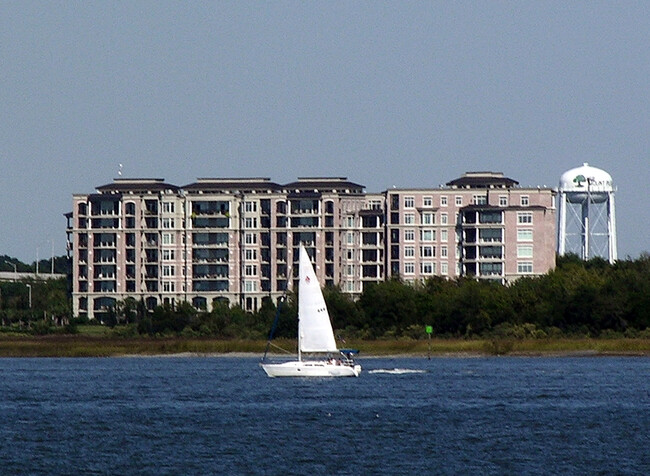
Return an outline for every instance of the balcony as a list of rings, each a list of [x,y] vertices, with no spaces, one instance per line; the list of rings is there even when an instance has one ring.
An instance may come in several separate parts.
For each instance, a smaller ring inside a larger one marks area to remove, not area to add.
[[[501,224],[503,220],[501,211],[483,211],[479,213],[479,224]]]
[[[192,218],[192,224],[193,228],[199,229],[204,228],[230,228],[230,219],[218,217],[219,218]]]
[[[147,235],[146,233],[143,242],[144,247],[147,248],[157,247],[158,245],[158,235],[149,233]]]
[[[115,248],[116,246],[116,242],[114,241],[104,241],[100,242],[96,242],[94,246],[97,248]]]
[[[91,203],[91,216],[117,216],[119,213],[119,200],[102,200],[100,201],[95,201]]]
[[[198,201],[196,202],[192,202],[192,218],[200,216],[208,216],[221,215],[225,217],[230,217],[230,202],[226,201]]]
[[[229,265],[214,265],[200,264],[198,265],[194,265],[192,275],[193,279],[206,280],[211,280],[228,278],[229,274]]]
[[[149,292],[157,292],[158,290],[158,282],[156,281],[148,281],[144,284],[146,284],[146,290]]]
[[[479,276],[495,277],[499,277],[503,275],[503,264],[499,262],[493,263],[479,263]]]
[[[360,260],[364,263],[375,263],[379,261],[379,257],[380,255],[377,250],[371,249],[369,250],[363,250],[362,253],[362,260]]]
[[[493,259],[502,259],[503,255],[503,248],[500,246],[479,246],[479,258],[488,260]]]
[[[320,222],[319,218],[314,216],[315,217],[291,217],[291,228],[315,228],[319,227],[319,222]]]
[[[223,246],[228,246],[229,242],[229,237],[228,233],[193,233],[192,237],[192,241],[193,247]]]
[[[100,249],[95,251],[93,261],[93,263],[100,263],[111,264],[116,262],[116,254],[115,250]]]
[[[375,265],[363,265],[362,268],[362,278],[372,278],[374,279],[380,277],[381,273],[380,267]]]
[[[192,290],[196,292],[212,292],[229,291],[229,284],[228,280],[205,281],[203,280],[193,280],[192,285]]]
[[[119,218],[93,218],[91,221],[92,229],[115,229],[119,228]]]
[[[480,228],[479,231],[479,243],[501,243],[503,239],[502,236],[502,228]]]
[[[116,281],[96,281],[93,285],[94,292],[111,293],[116,292]]]
[[[200,248],[192,250],[192,261],[195,263],[206,263],[229,262],[229,253],[228,249],[216,249]]]

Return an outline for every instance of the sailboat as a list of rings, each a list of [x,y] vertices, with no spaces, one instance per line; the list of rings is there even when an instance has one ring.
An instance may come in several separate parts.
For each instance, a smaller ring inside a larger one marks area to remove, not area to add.
[[[362,367],[354,362],[353,355],[355,351],[341,350],[337,348],[329,315],[322,292],[307,251],[301,243],[299,250],[298,322],[298,354],[297,359],[280,363],[266,363],[264,357],[260,365],[269,377],[359,377]],[[303,358],[303,354],[322,354],[326,357],[316,359]]]

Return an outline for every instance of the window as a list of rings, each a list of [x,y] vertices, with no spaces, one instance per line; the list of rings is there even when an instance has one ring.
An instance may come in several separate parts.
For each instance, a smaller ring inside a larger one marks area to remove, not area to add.
[[[441,224],[445,225],[448,224],[448,214],[446,213],[442,213],[440,218],[441,220]]]
[[[414,224],[415,222],[415,214],[411,213],[406,213],[404,216],[404,224]]]
[[[444,275],[448,275],[448,264],[447,262],[443,262],[442,264],[441,262],[441,274]]]
[[[420,231],[420,240],[424,242],[430,242],[435,240],[435,231],[430,229],[425,229]]]
[[[518,212],[517,215],[517,223],[520,224],[532,224],[533,222],[533,216],[532,212]]]
[[[247,264],[245,267],[245,276],[257,276],[257,266],[252,264]]]
[[[411,258],[415,257],[415,247],[413,246],[405,246],[404,249],[404,256],[407,258]]]
[[[257,228],[257,218],[255,217],[246,217],[245,220],[245,228],[251,229],[256,228]]]
[[[163,249],[162,252],[163,260],[166,261],[170,261],[175,259],[175,250],[173,249]]]
[[[445,207],[448,205],[448,197],[446,196],[441,196],[440,199],[440,206]]]
[[[473,198],[473,203],[476,205],[483,205],[487,204],[487,196],[485,195],[474,195]]]
[[[169,277],[171,276],[175,276],[175,267],[172,265],[163,265],[162,268],[163,276]]]
[[[407,208],[414,208],[414,197],[412,196],[408,196],[404,198],[404,207]]]
[[[173,218],[162,218],[162,228],[165,229],[170,229],[174,228],[175,223]]]
[[[175,235],[172,233],[162,233],[162,244],[165,245],[171,245],[175,243]]]
[[[175,283],[171,281],[163,281],[162,285],[163,289],[163,292],[174,292],[175,290]]]
[[[415,264],[411,262],[412,263],[405,263],[404,266],[404,274],[407,275],[413,275],[415,272]]]
[[[253,233],[246,233],[245,236],[245,244],[249,245],[253,245],[257,244],[257,235]]]
[[[431,275],[434,273],[435,267],[434,263],[430,262],[422,262],[420,266],[420,268],[421,274],[426,275]]]
[[[414,230],[405,230],[404,235],[404,241],[411,242],[413,242],[415,239],[415,235]]]
[[[256,260],[257,258],[257,250],[255,249],[246,249],[245,252],[245,259],[248,260]]]
[[[256,281],[246,280],[245,283],[245,291],[248,292],[256,292],[257,290],[257,283]]]
[[[125,237],[126,239],[126,246],[130,247],[134,247],[136,244],[136,237],[134,233],[126,233]]]
[[[427,213],[422,213],[421,222],[424,225],[430,225],[434,224],[435,219],[435,215],[433,213],[425,212]]]
[[[432,207],[433,205],[433,201],[432,197],[428,196],[424,196],[426,197],[423,197],[423,207]]]
[[[533,263],[531,262],[518,262],[517,267],[517,272],[520,274],[529,274],[533,273]]]
[[[174,213],[175,209],[174,204],[173,202],[164,202],[163,201],[162,206],[163,213]]]
[[[346,276],[353,277],[354,275],[354,265],[346,265]]]
[[[517,248],[517,257],[520,258],[532,258],[533,256],[533,246],[531,245],[518,245]]]
[[[245,212],[249,213],[256,212],[257,210],[257,202],[253,201],[246,201],[245,204]]]
[[[441,246],[440,250],[441,254],[441,257],[445,258],[448,257],[448,250],[447,246]]]
[[[423,258],[430,258],[435,257],[435,247],[431,245],[425,245],[420,247],[420,257]]]
[[[441,229],[440,240],[442,242],[447,242],[448,240],[448,230],[444,229],[442,231]]]
[[[349,260],[354,260],[354,250],[346,250],[346,258]]]
[[[455,205],[458,206],[462,206],[462,196],[455,196]]]
[[[517,230],[517,241],[533,241],[533,231],[530,229],[521,229]]]
[[[499,196],[499,206],[503,207],[507,207],[508,202],[507,197],[508,196],[503,195],[501,196]]]
[[[352,232],[347,232],[346,235],[346,241],[348,245],[354,245],[354,233]]]
[[[529,206],[529,196],[526,195],[522,195],[520,199],[521,201],[521,206]]]

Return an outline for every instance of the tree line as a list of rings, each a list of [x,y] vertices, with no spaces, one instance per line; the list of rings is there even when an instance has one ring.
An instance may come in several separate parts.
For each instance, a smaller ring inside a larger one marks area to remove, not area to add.
[[[499,336],[535,338],[550,336],[650,336],[650,254],[644,254],[636,260],[621,260],[612,265],[599,257],[585,262],[572,255],[558,258],[556,268],[543,276],[521,278],[507,285],[495,282],[465,278],[449,279],[437,277],[415,284],[396,278],[384,282],[366,284],[362,296],[355,301],[335,287],[326,287],[324,293],[334,328],[340,338],[372,339],[389,338],[425,338],[425,326],[432,326],[435,337],[466,337]],[[171,306],[160,306],[152,310],[146,309],[144,302],[128,298],[109,309],[102,319],[104,324],[115,328],[115,332],[127,335],[161,335],[202,336],[229,339],[258,339],[266,337],[277,313],[278,321],[275,337],[295,338],[297,331],[297,296],[290,292],[278,308],[269,300],[255,313],[247,312],[239,307],[216,302],[211,312],[199,311],[186,302]],[[0,313],[3,329],[27,328],[33,332],[71,332],[85,320],[72,318],[66,279],[43,281],[0,283]],[[32,307],[28,308],[27,283],[32,286]]]

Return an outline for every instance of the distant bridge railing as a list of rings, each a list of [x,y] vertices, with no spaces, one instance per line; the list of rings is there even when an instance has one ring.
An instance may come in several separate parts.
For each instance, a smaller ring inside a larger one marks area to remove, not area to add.
[[[25,279],[40,280],[44,280],[65,278],[67,276],[64,274],[37,273],[25,272],[14,272],[10,271],[8,272],[0,272],[0,281],[19,281]]]

